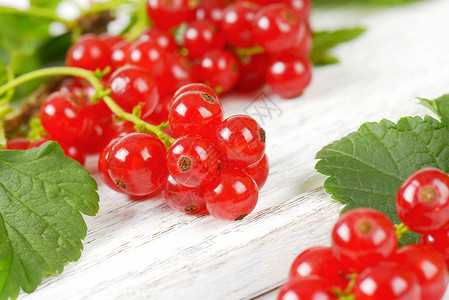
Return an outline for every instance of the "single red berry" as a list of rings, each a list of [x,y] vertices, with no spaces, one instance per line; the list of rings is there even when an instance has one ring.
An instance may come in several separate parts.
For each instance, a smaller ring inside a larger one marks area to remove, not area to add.
[[[222,19],[223,11],[225,7],[225,5],[224,4],[219,2],[220,1],[209,0],[205,0],[207,1],[202,1],[195,7],[194,12],[194,16],[195,20],[200,21],[206,20],[211,21],[213,22],[215,26],[219,26]]]
[[[229,92],[237,84],[239,77],[239,64],[237,58],[229,51],[222,49],[216,49],[207,52],[202,56],[198,71],[200,80],[210,86],[219,94]]]
[[[109,48],[108,50],[98,36],[91,34],[85,34],[79,38],[77,42],[71,46],[67,53],[66,60],[66,65],[70,67],[77,67],[85,69],[94,71],[97,69],[103,70],[110,65]]]
[[[203,190],[200,188],[192,188],[186,187],[180,184],[169,175],[168,177],[162,181],[161,191],[163,196],[165,200],[168,205],[176,210],[183,212],[187,214],[196,215],[203,215],[208,214],[206,206],[206,202],[203,196]]]
[[[165,82],[164,83],[160,79],[158,83],[166,86],[165,90],[172,94],[181,87],[187,84],[190,84],[197,81],[198,79],[197,71],[192,61],[187,57],[177,54],[167,54],[166,61],[166,69],[167,73],[164,77]]]
[[[218,30],[212,22],[208,21],[195,21],[188,24],[183,37],[183,43],[184,47],[188,50],[189,56],[193,58],[199,58],[203,55],[208,51],[215,49],[221,49],[225,46],[225,42],[221,34],[218,33]]]
[[[94,121],[90,131],[80,138],[78,141],[84,145],[87,153],[92,154],[100,153],[113,137],[114,133],[114,129],[111,125],[112,121],[111,119],[107,120],[100,120],[102,119]]]
[[[396,232],[393,224],[388,217],[378,211],[368,208],[357,208],[344,213],[337,222],[333,229],[332,236],[332,249],[335,256],[342,266],[342,270],[348,273],[353,272],[360,272],[366,268],[375,265],[381,261],[386,259],[393,255],[397,245]]]
[[[294,299],[303,300],[332,300],[337,298],[332,292],[332,284],[326,280],[320,277],[316,276],[312,276],[305,278],[296,278],[289,281],[282,286],[277,297],[277,300],[289,300]]]
[[[332,286],[337,286],[343,290],[345,290],[349,280],[343,277],[340,271],[339,263],[334,256],[330,247],[314,247],[306,250],[299,255],[294,261],[291,267],[289,275],[289,280],[293,280],[295,278],[306,278],[315,275],[327,280],[328,282],[332,283]]]
[[[312,31],[308,25],[304,27],[305,32],[303,33],[305,34],[301,34],[297,42],[294,47],[294,48],[291,52],[298,56],[302,57],[307,58],[309,57],[312,51],[313,45]]]
[[[417,277],[412,271],[405,266],[390,262],[383,262],[375,266],[367,268],[358,276],[353,290],[353,294],[357,300],[376,300],[380,299],[397,300],[421,300],[421,291]]]
[[[11,138],[13,139],[8,139],[7,142],[6,149],[9,150],[25,150],[29,148],[30,146],[30,142],[25,138]]]
[[[421,300],[427,300],[442,299],[448,283],[448,271],[443,256],[435,250],[429,247],[417,245],[406,245],[398,250],[392,259],[400,265],[404,265],[410,267],[418,279],[419,284],[421,288],[422,294]]]
[[[144,69],[134,66],[124,66],[115,71],[111,76],[108,82],[108,85],[111,90],[110,96],[115,100],[118,105],[128,112],[132,112],[133,108],[142,103],[142,119],[148,116],[153,112],[157,105],[159,100],[159,93],[150,73]]]
[[[147,69],[151,74],[155,77],[161,76],[165,71],[165,67],[164,63],[166,54],[166,51],[158,45],[155,41],[149,40],[138,40],[131,44],[131,45],[127,52],[127,63]]]
[[[191,10],[189,6],[188,0],[147,0],[147,12],[150,19],[154,24],[156,28],[167,30],[177,26],[183,22],[191,20]]]
[[[170,105],[172,98],[170,94],[163,94],[160,98],[158,104],[155,109],[148,117],[144,118],[144,121],[148,122],[154,125],[158,125],[164,122],[168,122],[168,113]]]
[[[187,92],[202,92],[206,93],[210,95],[217,100],[218,100],[218,98],[213,89],[209,86],[202,83],[190,83],[192,84],[188,84],[184,85],[177,90],[174,94],[172,100],[176,99],[180,94]]]
[[[423,168],[410,175],[401,185],[398,191],[396,199],[396,208],[398,215],[402,222],[415,232],[423,233],[427,233],[441,229],[449,224],[449,177],[446,173],[434,168]]]
[[[85,97],[84,96],[84,92],[85,86],[89,84],[88,83],[74,78],[66,78],[61,84],[58,88],[58,91],[65,93],[73,94],[81,98]]]
[[[167,152],[167,165],[170,175],[180,184],[187,187],[199,187],[209,183],[217,177],[218,173],[218,157],[219,155],[212,145],[206,140],[198,136],[183,136],[185,137],[178,138],[170,147]]]
[[[237,89],[243,92],[250,92],[255,90],[261,87],[265,84],[266,80],[266,75],[268,66],[269,58],[266,53],[261,53],[248,56],[242,56],[240,59],[240,76],[237,85]]]
[[[211,184],[204,187],[204,196],[206,200],[207,209],[212,216],[218,219],[233,220],[240,220],[247,216],[256,206],[258,198],[258,190],[257,185],[251,177],[242,171],[237,169],[226,169],[221,171],[221,175],[216,178]]]
[[[112,148],[115,144],[120,138],[115,138],[110,141],[106,147],[104,147],[104,148],[100,154],[98,162],[98,170],[100,177],[105,184],[110,188],[118,192],[122,192],[122,191],[112,179],[109,174],[108,163],[109,155]]]
[[[244,171],[253,178],[258,186],[259,190],[261,190],[265,183],[268,177],[269,173],[269,163],[267,155],[265,154],[258,162],[245,168]]]
[[[269,53],[278,53],[293,49],[299,35],[302,31],[301,27],[306,25],[298,19],[293,10],[284,4],[271,4],[260,9],[254,18],[253,25],[253,32],[256,42]]]
[[[111,49],[111,67],[114,71],[119,68],[123,66],[127,63],[127,58],[128,52],[131,46],[131,44],[125,40],[114,45]]]
[[[292,98],[301,94],[310,83],[312,75],[312,65],[307,59],[291,54],[283,54],[272,59],[269,64],[267,69],[266,80],[272,91],[284,98]]]
[[[169,122],[171,130],[176,137],[179,137],[187,135],[199,135],[207,139],[212,138],[215,134],[217,127],[221,123],[223,116],[223,109],[220,102],[207,93],[199,92],[186,92],[178,96],[171,104],[169,111]]]
[[[245,168],[254,164],[261,160],[265,152],[265,132],[254,119],[246,115],[234,115],[224,120],[217,129],[216,138],[216,146],[219,151],[225,155],[225,160],[228,161],[231,166],[236,166]]]
[[[166,171],[166,149],[163,143],[156,137],[150,134],[142,133],[131,133],[121,138],[112,148],[109,154],[108,163],[109,174],[111,178],[124,193],[137,196],[151,194],[160,188],[162,178]]]
[[[259,6],[253,3],[247,2],[236,2],[226,7],[223,12],[223,18],[221,24],[221,31],[227,43],[235,47],[248,48],[255,45],[255,41],[253,29],[253,21],[259,9]]]
[[[64,155],[77,161],[82,165],[84,165],[87,153],[85,148],[84,145],[80,145],[80,144],[73,141],[58,141],[58,142],[64,151]]]
[[[146,30],[139,36],[138,40],[148,40],[153,42],[157,44],[157,45],[168,53],[170,52],[174,52],[178,50],[178,46],[175,40],[173,35],[168,31],[155,28],[150,28]]]

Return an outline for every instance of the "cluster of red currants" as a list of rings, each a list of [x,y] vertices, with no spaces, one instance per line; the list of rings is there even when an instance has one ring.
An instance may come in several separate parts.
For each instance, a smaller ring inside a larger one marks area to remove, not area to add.
[[[175,93],[169,109],[169,121],[171,133],[176,138],[167,151],[164,144],[156,136],[146,133],[131,133],[115,139],[104,149],[99,158],[99,171],[102,178],[107,185],[116,190],[134,196],[147,196],[160,189],[168,205],[184,213],[198,215],[210,214],[218,219],[240,220],[252,211],[257,203],[259,190],[264,184],[267,178],[269,169],[265,151],[265,132],[252,117],[244,115],[235,115],[223,120],[223,107],[212,89],[204,84],[191,84],[183,87]]]
[[[333,228],[331,247],[314,247],[303,252],[296,258],[291,267],[289,280],[281,289],[277,299],[319,299],[392,300],[404,299],[411,300],[435,300],[442,299],[448,283],[449,242],[449,175],[437,169],[425,168],[410,175],[402,184],[396,197],[396,209],[401,220],[409,229],[422,234],[420,241],[416,244],[408,245],[398,248],[397,234],[394,226],[387,216],[375,210],[367,208],[357,208],[344,213]]]

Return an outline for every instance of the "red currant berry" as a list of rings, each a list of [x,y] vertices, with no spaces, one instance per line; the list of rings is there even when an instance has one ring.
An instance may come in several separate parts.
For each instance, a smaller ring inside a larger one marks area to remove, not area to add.
[[[211,182],[218,174],[218,153],[209,142],[198,136],[185,136],[176,140],[170,147],[167,152],[167,164],[170,175],[179,183],[187,187],[199,187]]]
[[[166,69],[168,74],[165,77],[166,82],[159,81],[158,83],[166,86],[166,90],[171,94],[181,87],[187,84],[190,84],[197,81],[197,77],[198,77],[196,69],[190,59],[184,56],[177,54],[168,54],[166,62],[167,64]]]
[[[127,58],[128,52],[131,46],[131,44],[130,43],[126,41],[122,41],[114,46],[111,50],[111,66],[113,70],[115,70],[123,66],[127,63]]]
[[[188,50],[189,56],[193,58],[199,58],[208,51],[215,49],[219,49],[224,48],[225,42],[222,35],[218,34],[218,30],[212,22],[208,21],[195,21],[188,24],[183,37],[183,43],[184,47]]]
[[[84,93],[85,86],[89,83],[83,82],[74,78],[69,78],[64,80],[61,84],[58,89],[58,91],[65,93],[73,94],[83,99]]]
[[[423,168],[410,175],[401,185],[398,191],[396,201],[396,208],[398,215],[402,222],[415,232],[426,233],[441,229],[449,224],[449,177],[446,173],[434,168]]]
[[[122,192],[122,191],[112,179],[109,174],[108,163],[109,155],[112,148],[116,143],[119,139],[120,138],[114,138],[116,139],[111,140],[108,145],[104,148],[100,154],[98,162],[98,170],[100,177],[105,184],[110,188],[118,192]]]
[[[334,227],[332,234],[332,249],[335,256],[341,264],[343,271],[348,272],[359,272],[370,266],[376,265],[377,263],[390,257],[396,249],[397,245],[396,233],[393,223],[383,214],[373,209],[365,208],[357,208],[344,213],[339,219]]]
[[[71,46],[67,53],[66,60],[66,65],[70,67],[77,67],[85,69],[94,71],[97,69],[103,70],[110,65],[109,53],[109,49],[106,48],[102,42],[96,35],[90,34],[86,34],[81,36],[77,42]]]
[[[71,141],[79,138],[90,131],[93,120],[90,115],[89,115],[83,100],[74,95],[60,92],[54,92],[45,99],[41,107],[40,116],[41,121],[44,128],[52,137],[58,141]]]
[[[148,116],[153,112],[157,105],[159,100],[159,93],[150,73],[144,69],[134,66],[124,66],[114,72],[108,82],[108,85],[111,90],[110,96],[115,100],[118,105],[128,112],[132,112],[133,108],[142,103],[142,119]]]
[[[27,139],[23,138],[14,138],[7,140],[6,150],[25,150],[29,148],[30,147],[30,143]]]
[[[169,32],[168,31],[162,30],[155,28],[150,28],[146,30],[140,35],[139,40],[148,40],[154,43],[155,43],[161,48],[168,53],[170,52],[174,52],[178,50],[178,46],[175,40],[173,35]]]
[[[180,94],[187,92],[201,92],[206,93],[210,95],[217,100],[219,99],[212,88],[202,83],[192,83],[183,86],[178,89],[173,96],[173,100],[177,98]]]
[[[223,116],[223,109],[220,102],[207,93],[199,92],[186,92],[178,96],[171,104],[169,111],[169,122],[171,130],[176,137],[179,137],[187,135],[199,135],[207,139],[212,138],[215,134],[217,127],[221,123]]]
[[[99,40],[102,42],[102,43],[105,48],[109,50],[111,49],[117,44],[125,40],[120,36],[116,36],[105,33],[98,35]]]
[[[244,171],[252,178],[253,178],[258,186],[259,190],[261,190],[265,183],[268,177],[269,173],[269,163],[267,155],[265,154],[258,162],[245,168]]]
[[[291,54],[284,54],[273,59],[269,64],[267,70],[266,79],[272,91],[284,98],[292,98],[301,94],[310,83],[312,75],[312,65],[307,59]]]
[[[399,249],[393,259],[396,262],[400,265],[404,265],[410,267],[418,279],[421,288],[422,294],[421,300],[425,300],[442,299],[448,283],[448,271],[442,255],[429,247],[414,245],[408,245]]]
[[[264,156],[265,150],[265,132],[252,117],[244,115],[234,115],[223,121],[217,129],[216,144],[218,150],[225,155],[227,160],[231,166],[248,167],[258,162]]]
[[[147,0],[147,12],[149,17],[156,27],[161,29],[166,30],[170,29],[182,23],[191,19],[191,10],[189,6],[188,0]]]
[[[344,291],[349,281],[341,275],[338,261],[333,255],[331,248],[327,247],[313,247],[302,252],[294,261],[291,267],[289,275],[289,280],[296,278],[305,278],[314,275],[321,277],[332,283],[333,286],[338,286]]]
[[[331,290],[332,286],[328,281],[322,278],[315,276],[311,276],[306,278],[296,278],[286,283],[280,290],[278,295],[277,300],[289,300],[293,299],[302,300],[302,299],[307,300],[329,300],[338,299],[333,294]]]
[[[255,42],[252,23],[256,14],[259,9],[259,6],[253,3],[247,2],[237,2],[228,6],[223,12],[223,18],[221,24],[221,31],[227,43],[228,43],[232,46],[237,47],[248,48],[254,46]]]
[[[375,266],[365,269],[356,280],[353,292],[356,300],[376,300],[380,299],[397,300],[421,300],[421,291],[417,277],[411,270],[396,263],[387,262],[383,262]]]
[[[159,46],[156,42],[149,40],[136,40],[130,47],[127,53],[127,63],[138,66],[148,70],[155,77],[159,76],[164,73],[165,69],[164,60],[165,62],[166,51]]]
[[[112,120],[111,119],[107,120],[96,120],[93,125],[90,131],[84,136],[79,139],[82,144],[86,145],[86,153],[93,154],[100,153],[113,137],[114,133],[114,129],[111,125]]]
[[[285,4],[271,4],[260,9],[256,15],[253,22],[253,32],[256,42],[269,53],[277,53],[293,49],[300,33],[302,32],[301,27],[305,25],[297,19],[294,11]]]
[[[200,80],[212,87],[218,94],[230,92],[237,83],[239,78],[239,64],[237,58],[229,51],[222,49],[215,49],[205,53],[201,60],[199,67],[199,74]]]
[[[172,98],[170,94],[165,94],[161,96],[161,97],[158,104],[155,109],[149,116],[144,119],[144,121],[148,122],[154,125],[158,125],[164,122],[168,122],[168,113],[170,105]]]
[[[163,180],[161,188],[163,197],[168,205],[176,210],[183,212],[187,214],[196,215],[203,215],[208,214],[206,206],[206,202],[203,196],[203,190],[199,188],[191,188],[183,186],[180,184],[169,175],[165,180]]]
[[[207,208],[211,215],[217,219],[234,220],[240,220],[247,216],[256,206],[258,198],[258,190],[257,185],[251,177],[242,171],[237,169],[226,169],[221,171],[221,175],[213,182],[211,184],[204,187],[204,196],[206,200]]]
[[[219,26],[222,19],[223,9],[224,11],[225,6],[224,4],[219,2],[220,1],[209,0],[205,0],[207,1],[202,1],[195,7],[194,14],[195,19],[198,21],[208,20],[213,22],[215,26]]]
[[[449,267],[449,229],[444,229],[446,230],[442,230],[434,232],[430,234],[421,235],[418,241],[418,244],[428,246],[434,249],[444,256],[442,257],[445,259],[446,265],[448,265]]]
[[[265,84],[266,80],[266,76],[268,65],[269,60],[268,56],[264,53],[260,53],[249,56],[245,56],[241,57],[240,62],[240,75],[237,86],[238,89],[243,92],[250,92],[255,90],[261,87]]]
[[[87,155],[85,147],[82,145],[73,141],[58,141],[58,142],[64,151],[64,155],[77,161],[82,165],[84,165],[86,156]]]
[[[307,21],[309,20],[310,14],[312,8],[312,4],[310,0],[283,0],[283,2],[290,6],[293,10],[298,20]]]
[[[109,174],[111,178],[124,193],[137,196],[150,194],[160,188],[161,181],[163,176],[166,171],[166,149],[163,143],[156,137],[150,134],[142,133],[131,133],[119,140],[112,148],[109,154],[108,163]]]

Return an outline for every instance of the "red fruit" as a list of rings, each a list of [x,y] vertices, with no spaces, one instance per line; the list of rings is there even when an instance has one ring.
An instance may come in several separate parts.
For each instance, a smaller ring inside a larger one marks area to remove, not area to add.
[[[130,47],[127,52],[127,63],[141,67],[148,70],[154,77],[161,76],[165,71],[165,67],[164,63],[166,54],[166,51],[162,48],[155,42],[150,40],[136,40]]]
[[[333,255],[331,248],[327,247],[313,247],[302,252],[294,261],[291,267],[289,275],[289,280],[292,280],[296,278],[306,278],[315,275],[327,280],[328,282],[332,283],[332,286],[337,286],[344,291],[349,281],[340,274],[339,264],[337,260]]]
[[[410,267],[415,275],[417,276],[419,284],[421,288],[422,294],[421,300],[427,300],[442,299],[448,283],[448,271],[442,255],[435,250],[429,247],[416,245],[406,245],[398,250],[393,258],[394,262],[396,262],[400,265],[404,265]]]
[[[160,188],[162,178],[166,171],[166,150],[164,144],[156,137],[150,134],[142,133],[131,133],[120,139],[112,148],[109,154],[108,163],[109,174],[111,178],[121,190],[124,193],[137,196],[150,194]]]
[[[170,52],[174,52],[178,50],[178,46],[175,40],[173,35],[170,32],[163,30],[155,28],[150,28],[146,30],[140,35],[139,40],[148,40],[154,43],[155,43],[161,48],[168,53]]]
[[[225,160],[232,166],[236,166],[244,168],[254,164],[261,160],[265,152],[265,132],[252,117],[244,115],[235,115],[224,120],[216,130],[216,146],[219,151],[225,155]]]
[[[229,92],[237,84],[239,77],[239,66],[237,58],[229,51],[222,49],[216,49],[205,53],[201,60],[198,70],[200,80],[210,86],[219,94]]]
[[[58,89],[58,91],[65,93],[73,94],[83,99],[85,86],[89,83],[83,82],[74,78],[66,78],[61,84]]]
[[[14,138],[7,140],[7,142],[6,149],[11,150],[25,150],[29,148],[30,147],[30,143],[27,139],[23,138]]]
[[[104,47],[109,50],[113,48],[114,46],[123,41],[124,41],[122,37],[121,36],[117,36],[106,34],[108,33],[103,33],[98,36],[99,40],[103,43]]]
[[[169,111],[169,122],[172,133],[177,137],[188,135],[198,135],[204,138],[209,139],[213,137],[219,124],[221,123],[223,116],[223,109],[220,102],[210,95],[202,92],[186,92],[178,96],[171,104]]]
[[[360,272],[366,268],[377,264],[393,255],[397,245],[396,233],[393,223],[383,214],[373,209],[367,208],[357,208],[346,212],[339,219],[334,227],[332,234],[332,247],[333,253],[340,263],[343,270],[348,273],[353,272]]]
[[[265,84],[266,80],[266,76],[268,65],[269,60],[268,56],[264,53],[260,53],[249,56],[245,56],[241,57],[240,64],[240,76],[238,82],[237,87],[240,91],[247,92],[253,91],[261,87]]]
[[[168,113],[170,105],[172,98],[170,94],[165,94],[161,96],[161,97],[158,104],[155,109],[149,116],[144,119],[144,121],[148,122],[154,125],[158,125],[164,122],[168,122]]]
[[[272,91],[284,98],[292,98],[301,94],[310,83],[312,75],[312,65],[307,59],[291,54],[284,54],[273,59],[269,64],[267,69],[266,80]]]
[[[353,292],[356,300],[377,300],[381,299],[396,300],[421,300],[421,291],[417,277],[411,270],[396,263],[387,262],[383,262],[378,265],[365,269],[356,280]]]
[[[183,136],[185,137],[178,138],[170,147],[167,152],[167,164],[170,175],[180,184],[187,187],[195,187],[203,186],[215,179],[218,174],[218,153],[209,142],[198,136]]]
[[[424,233],[439,230],[449,225],[449,177],[446,173],[434,168],[423,168],[410,175],[401,185],[398,191],[396,201],[396,208],[398,215],[402,222],[415,232]]]
[[[123,108],[126,112],[131,112],[136,105],[143,104],[142,111],[142,119],[148,116],[153,112],[157,105],[159,100],[159,93],[150,73],[144,69],[134,66],[124,66],[114,72],[108,82],[108,85],[111,90],[110,96],[115,100],[117,104]]]
[[[87,153],[93,154],[100,153],[109,142],[112,138],[114,134],[114,130],[112,126],[111,127],[112,120],[96,120],[93,124],[91,130],[84,136],[79,140],[84,146]]]
[[[254,46],[255,42],[252,23],[259,8],[259,6],[253,3],[247,2],[237,2],[226,7],[223,12],[223,18],[221,24],[221,31],[227,43],[228,43],[232,46],[237,47],[248,48]]]
[[[73,142],[74,141],[58,141],[58,142],[64,151],[64,155],[73,159],[77,161],[82,165],[84,165],[85,161],[86,155],[87,154],[83,146]]]
[[[161,29],[166,30],[170,29],[182,23],[191,19],[191,9],[190,11],[188,0],[147,0],[147,12],[150,19],[156,27]]]
[[[265,183],[268,177],[269,173],[269,163],[267,155],[265,154],[258,162],[245,168],[244,170],[247,174],[253,178],[258,186],[259,190],[261,190]]]
[[[225,42],[221,34],[218,33],[218,30],[212,22],[208,21],[195,21],[188,24],[183,37],[183,43],[184,47],[188,50],[189,56],[193,58],[199,58],[203,55],[208,51],[215,49],[219,49],[224,48]]]
[[[258,190],[257,185],[254,180],[241,170],[235,169],[226,169],[221,171],[221,175],[213,182],[211,184],[204,187],[204,197],[206,200],[206,205],[208,210],[212,216],[218,219],[233,220],[240,220],[247,216],[256,206],[258,198]]]
[[[167,90],[172,94],[181,87],[187,84],[190,84],[197,81],[198,76],[195,68],[191,60],[184,56],[177,54],[168,54],[166,60],[166,69],[168,74],[165,77],[165,82],[159,81],[159,84],[165,85]]]
[[[206,93],[210,95],[217,100],[218,100],[218,98],[213,89],[207,85],[206,85],[202,83],[190,83],[192,84],[187,84],[181,87],[177,90],[173,96],[173,100],[177,98],[180,94],[187,92],[202,92]]]
[[[310,0],[284,0],[283,2],[287,4],[291,8],[292,8],[298,20],[307,21],[308,21],[312,7],[312,4]]]
[[[76,43],[72,45],[68,51],[66,58],[66,65],[70,67],[77,67],[85,69],[94,71],[97,69],[103,70],[110,65],[109,50],[105,46],[98,36],[91,34],[86,34],[81,36]]]
[[[225,7],[226,6],[218,1],[210,0],[206,0],[208,1],[201,1],[195,8],[194,12],[194,16],[197,21],[207,20],[213,22],[215,26],[219,26],[222,19],[223,11]]]
[[[116,184],[112,179],[109,174],[108,163],[109,155],[112,148],[116,143],[119,139],[120,138],[116,138],[112,140],[111,140],[108,145],[104,148],[100,154],[98,162],[98,169],[100,177],[105,184],[110,188],[118,192],[122,192],[122,191]]]
[[[208,214],[206,206],[206,202],[203,196],[203,190],[198,188],[189,188],[181,185],[176,181],[169,175],[165,180],[163,180],[161,188],[163,197],[169,206],[179,211],[183,212],[187,214],[196,215],[203,215]]]
[[[419,245],[425,245],[430,247],[442,254],[446,262],[446,265],[449,266],[449,232],[448,228],[443,230],[437,231],[430,234],[421,235],[418,242]]]
[[[277,300],[289,300],[293,299],[302,300],[325,300],[338,299],[333,294],[331,290],[332,284],[326,280],[322,278],[315,276],[311,276],[307,278],[296,278],[286,283],[280,290],[278,295]]]
[[[114,45],[111,49],[111,67],[114,71],[115,70],[123,66],[127,63],[127,57],[129,49],[131,46],[131,44],[125,40]]]

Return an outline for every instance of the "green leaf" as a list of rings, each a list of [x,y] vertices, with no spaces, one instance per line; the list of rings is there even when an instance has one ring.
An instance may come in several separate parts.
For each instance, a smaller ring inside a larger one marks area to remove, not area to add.
[[[329,50],[342,43],[350,41],[356,38],[362,34],[366,29],[359,27],[355,27],[351,28],[342,29],[334,31],[321,31],[313,33],[313,49],[310,58],[312,62],[316,65],[322,65],[331,64],[339,62],[338,59],[329,54]]]
[[[449,131],[447,127],[433,118],[427,116],[423,119],[419,117],[405,117],[400,119],[397,124],[387,120],[383,120],[378,123],[365,123],[355,132],[325,147],[317,153],[318,162],[315,167],[317,171],[330,177],[325,181],[324,188],[335,199],[346,204],[344,211],[358,207],[369,207],[379,210],[391,218],[393,222],[400,223],[395,207],[395,197],[400,184],[413,172],[424,167],[435,167],[447,172],[449,171]],[[416,240],[416,236],[400,242],[410,242]]]
[[[431,100],[424,98],[418,98],[420,101],[420,103],[428,108],[438,116],[445,124],[449,124],[449,94],[447,94],[433,100]]]
[[[83,246],[81,241],[86,235],[86,225],[81,214],[95,215],[98,210],[98,196],[94,179],[90,177],[87,171],[77,162],[64,156],[63,151],[56,142],[47,142],[38,148],[24,151],[10,150],[0,151],[0,299],[16,298],[21,287],[25,292],[32,292],[41,282],[42,276],[62,272],[65,260],[74,261],[79,259]]]

